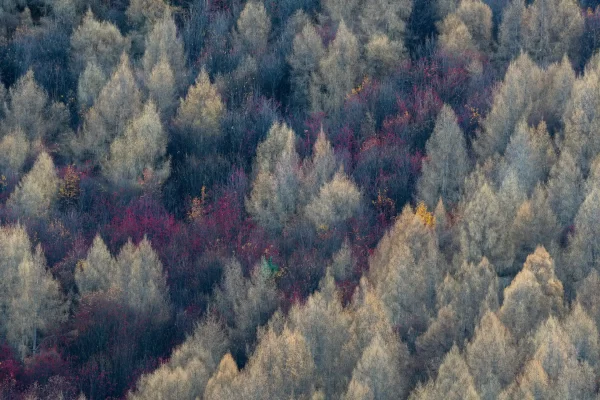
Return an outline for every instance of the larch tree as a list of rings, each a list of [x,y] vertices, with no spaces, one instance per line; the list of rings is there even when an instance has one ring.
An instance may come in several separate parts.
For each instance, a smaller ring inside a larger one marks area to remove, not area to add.
[[[300,177],[300,163],[295,144],[296,137],[294,131],[284,123],[275,122],[270,129],[265,140],[258,145],[254,165],[255,177],[250,195],[246,202],[246,209],[260,225],[274,232],[281,230],[286,222],[296,213],[298,205]]]
[[[345,221],[355,216],[359,210],[361,203],[361,195],[357,186],[348,177],[343,171],[338,171],[333,178],[322,186],[318,194],[310,201],[305,210],[306,217],[310,220],[317,229],[327,228],[337,223]]]
[[[318,73],[314,75],[311,84],[311,107],[314,112],[324,112],[334,119],[338,117],[343,104],[347,97],[358,82],[361,73],[359,60],[360,56],[360,50],[356,36],[347,27],[343,19],[339,25],[335,38],[328,48],[325,56],[320,60]]]
[[[506,213],[498,196],[488,184],[484,183],[471,200],[464,206],[462,223],[460,229],[460,241],[462,254],[468,262],[479,262],[482,257],[487,257],[500,275],[505,274],[511,271],[514,254],[514,250],[506,227],[508,223]]]
[[[115,184],[119,186],[135,188],[139,186],[148,185],[152,186],[162,184],[168,177],[170,173],[170,161],[167,157],[167,135],[163,128],[156,105],[150,100],[144,107],[142,112],[131,120],[124,132],[111,143],[107,162],[103,167],[104,174]]]
[[[255,351],[249,361],[242,377],[240,397],[259,400],[294,398],[310,398],[314,390],[315,372],[315,366],[307,343],[302,334],[285,326],[280,334],[270,327],[262,333]]]
[[[386,340],[376,333],[369,345],[365,349],[352,374],[352,378],[345,399],[356,399],[367,398],[375,400],[385,400],[395,398],[403,398],[407,395],[408,382],[403,374],[406,370],[406,366],[408,359],[408,350],[405,345],[397,340]],[[357,387],[362,392],[365,388],[368,393],[359,395],[355,392]]]
[[[517,340],[523,339],[525,335],[535,329],[539,323],[551,315],[558,315],[562,314],[563,294],[562,284],[554,275],[554,265],[548,253],[541,246],[534,254],[528,257],[523,268],[504,291],[504,302],[499,311],[499,317]]]
[[[483,317],[476,330],[473,338],[466,348],[466,357],[469,368],[473,376],[476,388],[482,400],[492,400],[497,399],[503,389],[511,384],[517,373],[519,366],[519,353],[512,335],[493,312],[488,312]]]
[[[170,360],[151,373],[142,375],[136,385],[136,389],[128,394],[128,400],[157,400],[171,397],[192,399],[201,398],[212,375],[219,365],[219,361],[227,351],[228,342],[227,335],[221,324],[213,317],[208,317],[198,323],[193,333],[177,348],[173,351]]]
[[[600,230],[596,222],[600,216],[600,188],[595,188],[586,198],[579,209],[574,220],[575,226],[575,232],[570,241],[567,256],[568,261],[561,272],[563,278],[570,288],[585,278],[593,270],[600,271],[600,244],[596,239],[600,233]]]
[[[488,52],[491,46],[492,34],[492,12],[488,5],[480,0],[462,0],[454,12],[446,17],[440,26],[440,41],[444,50],[449,51],[459,51],[464,50],[479,51],[484,53]]]
[[[530,199],[524,201],[518,208],[510,230],[510,237],[515,246],[515,254],[514,267],[519,268],[525,261],[527,256],[533,253],[538,245],[542,245],[548,249],[552,249],[556,244],[560,230],[557,219],[550,205],[546,188],[540,185],[537,185]]]
[[[216,309],[223,317],[227,323],[228,334],[232,345],[231,349],[234,354],[244,354],[246,350],[246,345],[252,342],[256,333],[256,328],[266,323],[277,307],[277,294],[275,284],[268,272],[257,265],[249,279],[245,278],[242,273],[241,266],[237,260],[232,260],[226,264],[222,281],[219,287],[215,289],[214,298],[214,305]]]
[[[153,68],[147,80],[146,85],[148,89],[149,96],[156,104],[163,121],[169,121],[173,115],[177,106],[176,97],[176,84],[173,71],[166,57],[162,56],[157,64]]]
[[[571,59],[577,59],[579,55],[579,44],[583,31],[584,22],[578,3],[573,0],[535,0],[527,9],[523,19],[524,34],[523,35],[524,47],[536,61],[543,65],[560,60],[564,54],[569,54]]]
[[[600,298],[596,294],[600,289],[600,275],[596,270],[592,270],[589,275],[585,278],[577,288],[576,300],[584,309],[589,316],[594,320],[597,327],[600,327]]]
[[[544,122],[540,123],[537,128],[529,127],[524,120],[519,122],[506,148],[505,157],[508,167],[514,169],[524,190],[527,194],[531,194],[538,182],[544,182],[548,176],[551,168],[556,160],[556,157],[551,139]]]
[[[111,23],[106,21],[101,22],[97,20],[89,8],[80,25],[74,31],[71,37],[71,52],[73,59],[72,67],[77,75],[82,72],[88,63],[94,63],[102,70],[103,74],[108,76],[112,74],[114,69],[119,63],[119,58],[123,52],[128,52],[130,45],[129,40],[123,37],[117,27]]]
[[[543,72],[526,54],[522,54],[510,64],[502,83],[495,91],[491,109],[483,122],[483,130],[477,137],[473,145],[476,153],[481,162],[495,153],[503,154],[510,139],[518,123],[522,118],[527,116],[534,99],[538,99],[543,85]]]
[[[129,56],[123,54],[119,65],[111,77],[99,93],[93,107],[89,109],[85,116],[82,131],[73,144],[74,149],[79,158],[87,160],[91,159],[97,163],[108,157],[110,146],[114,139],[123,133],[130,122],[142,109],[141,95],[130,67]]]
[[[237,21],[235,35],[241,43],[242,47],[247,53],[259,55],[266,51],[268,41],[271,30],[271,21],[266,9],[262,1],[248,1],[244,7]]]
[[[118,272],[116,262],[99,234],[97,234],[94,239],[92,245],[89,250],[86,259],[79,262],[75,271],[75,281],[80,294],[82,295],[102,291],[107,291],[111,288],[113,280]]]
[[[39,155],[32,168],[22,179],[10,197],[7,202],[7,206],[13,210],[18,214],[27,217],[39,217],[46,216],[52,209],[58,194],[59,181],[52,158],[44,151]]]
[[[0,329],[10,344],[17,350],[22,358],[36,352],[42,335],[66,320],[67,316],[67,304],[63,298],[59,284],[47,269],[45,258],[39,245],[32,253],[31,243],[25,230],[21,225],[0,227],[0,268],[3,278],[0,287],[2,291],[0,298],[0,314],[3,322]]]
[[[145,39],[145,51],[142,60],[142,64],[146,80],[148,82],[155,68],[161,61],[164,58],[171,69],[174,78],[176,91],[180,91],[184,89],[188,83],[187,80],[187,71],[185,63],[185,56],[184,52],[183,41],[177,33],[177,29],[171,13],[168,10],[161,19],[155,23]]]
[[[435,369],[441,362],[445,353],[449,351],[455,343],[460,345],[474,334],[477,323],[486,312],[497,310],[499,305],[498,294],[498,280],[493,266],[484,257],[479,264],[464,263],[454,275],[447,275],[442,283],[438,286],[437,297],[437,316],[430,324],[427,331],[417,338],[416,345],[417,350],[421,356],[428,360],[428,364]]]
[[[156,23],[163,19],[170,10],[170,5],[161,0],[132,0],[127,8],[126,13],[127,18],[140,34],[148,33]]]
[[[600,141],[595,133],[600,129],[600,86],[598,82],[600,74],[600,68],[595,62],[591,62],[585,70],[585,74],[574,82],[569,98],[565,105],[563,117],[564,127],[564,138],[562,146],[563,150],[568,150],[585,176],[588,172],[592,161],[600,151]]]
[[[304,160],[302,167],[303,171],[302,175],[303,191],[303,197],[307,200],[318,193],[322,186],[331,180],[335,175],[338,164],[334,151],[322,127],[313,147],[312,157]]]
[[[288,62],[291,68],[291,82],[293,90],[292,95],[295,106],[301,109],[305,109],[309,107],[310,97],[309,87],[312,75],[318,71],[320,60],[324,57],[325,51],[321,38],[317,32],[314,25],[308,22],[294,38],[291,53],[288,57]]]
[[[434,130],[426,144],[427,157],[423,161],[421,174],[418,184],[418,190],[419,196],[430,209],[434,208],[441,197],[444,204],[451,205],[456,204],[460,198],[460,188],[469,171],[469,158],[467,154],[465,137],[457,122],[456,116],[450,106],[445,104],[437,118]]]
[[[377,294],[385,306],[392,325],[402,324],[404,329],[415,332],[425,329],[436,308],[436,289],[442,281],[446,271],[445,261],[440,254],[435,230],[432,225],[427,225],[425,221],[407,205],[393,227],[381,239],[369,261],[370,267],[369,278],[374,287]]]
[[[560,225],[563,227],[569,226],[572,222],[583,200],[583,181],[582,174],[574,159],[569,151],[563,149],[559,156],[558,161],[554,165],[550,171],[550,176],[548,182],[548,195],[550,204],[558,219]]]
[[[8,100],[5,111],[6,115],[0,128],[0,133],[7,134],[20,128],[30,142],[51,141],[59,142],[66,137],[69,131],[69,113],[64,104],[51,101],[47,92],[36,82],[33,70],[30,69],[22,76],[8,89]]]
[[[225,107],[215,85],[211,84],[209,76],[205,69],[202,69],[196,79],[194,84],[189,89],[185,98],[180,99],[176,117],[174,121],[187,146],[191,146],[196,151],[202,151],[204,146],[208,145],[221,135],[221,124],[225,111]]]
[[[2,173],[6,176],[18,176],[30,152],[31,144],[22,128],[19,127],[6,133],[0,140],[0,166]]]
[[[588,315],[582,305],[576,302],[572,306],[571,311],[563,322],[563,328],[575,348],[577,359],[586,361],[592,367],[597,371],[600,366],[600,347],[598,331],[595,321]]]
[[[85,113],[95,102],[102,89],[106,84],[108,77],[98,65],[95,61],[91,61],[86,64],[85,68],[79,77],[77,89],[77,98],[80,113]]]
[[[239,393],[239,389],[235,386],[238,380],[239,372],[237,365],[230,353],[226,353],[223,357],[217,369],[207,383],[203,398],[207,400],[217,400],[229,398],[235,398],[236,394]]]
[[[148,239],[146,237],[135,247],[130,240],[125,244],[116,258],[117,272],[114,277],[116,286],[127,305],[137,312],[155,322],[162,323],[168,319],[171,311],[167,285],[163,270],[163,265]]]
[[[502,13],[502,21],[499,27],[498,34],[498,47],[497,56],[501,61],[508,62],[515,58],[521,53],[523,46],[523,33],[522,20],[526,10],[525,0],[514,0],[507,4]]]
[[[479,400],[480,398],[477,392],[472,374],[470,374],[468,366],[458,348],[455,345],[446,355],[435,380],[430,380],[426,386],[417,388],[408,399],[415,400],[435,399],[462,400]]]
[[[304,306],[294,305],[289,315],[290,328],[297,330],[303,335],[309,348],[315,364],[315,377],[318,385],[323,391],[327,398],[341,397],[347,383],[346,379],[351,373],[351,368],[355,361],[352,352],[345,348],[350,340],[350,316],[343,309],[339,292],[337,290],[332,276],[328,273],[322,281],[320,290],[309,297]]]

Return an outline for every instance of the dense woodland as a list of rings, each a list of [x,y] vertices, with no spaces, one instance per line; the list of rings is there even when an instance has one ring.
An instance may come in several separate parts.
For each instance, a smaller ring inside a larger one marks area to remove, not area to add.
[[[3,0],[0,11],[0,399],[199,399],[414,400],[437,399],[599,399],[600,373],[600,57],[600,1],[589,0],[172,0]]]

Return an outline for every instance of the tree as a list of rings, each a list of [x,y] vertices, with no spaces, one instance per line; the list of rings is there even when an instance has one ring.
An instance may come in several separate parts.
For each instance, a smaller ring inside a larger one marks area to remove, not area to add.
[[[177,29],[171,14],[167,9],[162,18],[153,25],[152,29],[145,38],[145,51],[142,59],[142,63],[147,83],[149,81],[154,70],[161,60],[165,59],[172,71],[177,91],[184,89],[188,85],[183,40],[177,34]]]
[[[514,250],[506,228],[507,223],[505,210],[502,205],[498,196],[488,184],[484,183],[478,190],[471,201],[464,206],[463,219],[460,230],[460,240],[462,253],[467,262],[478,262],[483,257],[487,257],[496,268],[497,272],[502,275],[511,272]]]
[[[345,23],[341,20],[335,38],[327,50],[327,54],[320,60],[318,74],[314,76],[311,85],[311,107],[314,112],[324,112],[334,120],[338,117],[346,97],[355,86],[360,76],[359,60],[360,52],[357,39],[351,31],[347,28]]]
[[[466,358],[478,392],[483,400],[490,400],[497,399],[503,389],[510,385],[517,373],[519,365],[519,355],[513,338],[511,334],[494,313],[488,312],[483,317],[476,330],[473,338],[466,348]]]
[[[0,227],[0,267],[3,278],[0,287],[2,291],[0,298],[0,312],[3,323],[0,328],[11,345],[18,350],[22,359],[38,350],[39,337],[67,319],[67,304],[64,300],[58,283],[46,268],[46,261],[39,244],[32,253],[29,237],[21,225]]]
[[[498,48],[497,55],[499,59],[505,62],[509,62],[518,56],[522,49],[523,35],[522,20],[526,10],[525,4],[525,0],[515,0],[508,3],[505,7],[502,14],[502,21],[499,27],[498,36]]]
[[[517,340],[521,340],[528,333],[535,329],[539,323],[551,315],[560,315],[562,310],[563,290],[561,282],[554,277],[554,268],[553,263],[545,249],[539,247],[533,255],[529,256],[523,268],[504,291],[504,301],[499,313],[499,317]]]
[[[285,326],[280,334],[269,327],[261,336],[255,351],[249,361],[240,384],[242,390],[240,397],[260,400],[294,398],[309,398],[314,390],[315,368],[309,348],[302,334]]]
[[[103,169],[106,176],[115,184],[119,186],[134,187],[141,185],[159,185],[167,179],[170,173],[170,162],[167,158],[167,136],[163,129],[158,112],[154,103],[150,100],[144,107],[143,111],[130,122],[122,135],[118,136],[111,144],[109,158]]]
[[[563,328],[575,348],[577,360],[585,361],[592,367],[597,370],[600,365],[600,347],[598,335],[598,330],[595,322],[586,312],[581,304],[577,302],[572,306],[570,313],[563,322]]]
[[[301,110],[308,108],[310,99],[310,93],[309,86],[311,81],[311,77],[318,71],[320,61],[323,57],[325,53],[321,37],[318,34],[313,24],[309,22],[301,29],[303,30],[294,37],[292,51],[288,58],[288,62],[292,69],[291,73],[292,97],[296,106]]]
[[[424,160],[422,166],[422,173],[418,183],[419,196],[429,208],[433,209],[440,199],[446,204],[456,204],[460,198],[459,190],[469,171],[468,157],[466,149],[466,143],[463,133],[457,123],[456,116],[451,108],[445,104],[437,118],[435,128],[426,145],[427,156]]]
[[[233,355],[242,356],[247,349],[246,345],[251,343],[255,336],[257,327],[266,323],[277,307],[277,293],[275,285],[269,271],[257,265],[252,273],[250,279],[246,279],[242,274],[241,266],[237,260],[232,260],[226,264],[221,284],[214,292],[214,304],[217,311],[224,317],[227,324],[228,336],[231,341]]]
[[[306,207],[305,212],[306,216],[313,224],[318,229],[327,228],[337,223],[342,222],[356,215],[360,207],[361,199],[360,191],[357,187],[342,171],[338,171],[335,175],[332,180],[322,186],[317,196],[314,197]]]
[[[171,397],[195,399],[201,397],[213,372],[217,367],[220,358],[225,354],[228,344],[227,335],[223,328],[214,317],[207,317],[197,324],[192,335],[188,336],[184,343],[174,350],[170,360],[151,373],[143,375],[136,385],[136,390],[129,393],[128,400],[159,399]]]
[[[462,0],[456,10],[445,18],[440,29],[440,40],[444,49],[448,51],[457,50],[476,50],[484,53],[488,52],[491,46],[492,32],[492,12],[488,5],[479,0]],[[465,42],[459,43],[462,38]]]
[[[246,208],[255,220],[262,226],[273,232],[281,230],[290,217],[295,214],[298,206],[300,175],[299,160],[295,144],[295,133],[284,123],[275,122],[269,131],[265,140],[257,146],[257,150],[254,169],[256,176],[254,180],[250,196],[246,201]]]
[[[123,37],[117,27],[109,22],[96,20],[90,8],[85,15],[80,25],[74,31],[71,37],[71,52],[73,59],[73,63],[72,68],[77,76],[85,68],[88,63],[94,63],[100,68],[103,74],[107,76],[112,74],[114,68],[118,65],[121,54],[128,51],[130,44],[128,39]]]
[[[473,145],[477,155],[482,162],[495,153],[503,154],[506,147],[518,123],[527,113],[535,99],[538,99],[543,85],[543,71],[525,54],[521,54],[516,60],[510,63],[502,84],[496,89],[491,109],[483,122],[483,130],[477,137]]]
[[[124,245],[116,259],[117,267],[116,280],[115,284],[121,295],[129,306],[141,315],[146,316],[153,321],[160,323],[166,321],[170,314],[170,304],[167,287],[162,264],[157,254],[152,247],[148,239],[145,237],[136,248],[130,240]]]
[[[585,278],[577,288],[577,295],[576,299],[590,317],[594,320],[597,327],[600,326],[600,299],[594,295],[600,288],[600,276],[596,270],[592,270],[589,275]]]
[[[69,113],[64,104],[51,101],[46,91],[36,83],[34,72],[30,69],[18,79],[16,83],[9,88],[8,99],[5,110],[6,116],[0,129],[0,133],[6,134],[21,129],[30,142],[40,142],[49,141],[60,142],[69,134]]]
[[[375,335],[368,347],[365,349],[352,374],[352,378],[345,399],[356,399],[367,398],[375,400],[385,400],[395,398],[404,398],[406,395],[408,384],[403,375],[405,371],[408,357],[408,350],[403,343],[399,344],[397,340],[386,341],[379,335]],[[362,393],[360,395],[356,392],[358,388]],[[363,393],[364,389],[368,393]]]
[[[535,0],[527,9],[523,19],[524,31],[524,46],[533,58],[543,66],[560,60],[567,52],[572,60],[577,59],[579,55],[579,41],[583,32],[583,19],[577,2],[570,0]]]
[[[108,156],[111,144],[116,137],[124,133],[125,129],[130,122],[142,109],[141,96],[131,69],[128,56],[123,54],[119,65],[109,80],[100,92],[93,106],[85,115],[83,128],[80,134],[73,143],[74,151],[79,158],[87,160],[91,159],[97,163]]]
[[[237,20],[236,29],[236,33],[245,51],[252,54],[262,54],[266,51],[269,35],[271,31],[271,21],[262,1],[248,1]]]
[[[561,271],[569,288],[581,281],[593,270],[600,271],[600,243],[595,239],[598,233],[598,226],[594,222],[600,215],[600,188],[595,188],[586,198],[579,209],[575,218],[575,232],[571,239],[567,256],[568,262],[563,271]]]
[[[556,160],[556,157],[550,136],[543,121],[535,128],[528,127],[526,121],[521,121],[517,126],[515,131],[510,140],[506,149],[505,156],[508,168],[514,169],[524,190],[528,194],[532,193],[538,182],[544,182],[548,176],[551,168]]]
[[[365,46],[366,70],[366,74],[377,79],[382,79],[391,72],[399,65],[401,61],[405,59],[407,51],[402,41],[398,41],[390,40],[389,37],[383,34],[373,34]]]
[[[207,383],[203,398],[207,400],[216,400],[228,398],[234,398],[237,392],[235,385],[239,375],[239,370],[233,358],[229,352],[222,359],[217,369]]]
[[[0,167],[5,176],[10,175],[18,176],[23,166],[30,151],[30,143],[24,131],[19,127],[3,136],[0,142]]]
[[[548,182],[548,195],[550,204],[562,227],[568,226],[572,223],[573,219],[583,200],[583,180],[581,172],[578,166],[569,151],[563,149],[557,162],[550,171],[550,176]]]
[[[537,185],[530,199],[523,202],[519,207],[514,218],[510,232],[511,240],[515,245],[515,254],[514,267],[519,268],[525,261],[527,256],[533,253],[538,245],[542,245],[548,249],[552,249],[555,245],[558,238],[558,234],[560,230],[557,219],[550,206],[547,191],[543,186]]]
[[[210,143],[220,136],[221,132],[221,122],[225,111],[225,107],[217,90],[215,85],[211,84],[208,74],[205,69],[202,69],[197,78],[193,86],[191,86],[185,98],[181,98],[175,122],[185,140],[185,145],[181,147],[191,146],[196,152],[201,151],[205,145]]]
[[[443,259],[440,254],[435,231],[432,226],[426,225],[419,215],[415,214],[408,205],[396,220],[395,224],[381,239],[369,261],[370,266],[369,279],[373,285],[378,296],[385,306],[392,325],[401,325],[403,329],[412,331],[412,335],[425,330],[429,320],[433,316],[436,306],[436,288],[441,283],[446,272],[446,267]]]
[[[338,163],[333,149],[322,127],[313,146],[312,158],[306,158],[302,166],[303,172],[302,176],[303,190],[303,197],[307,200],[318,194],[320,189],[334,178]]]
[[[90,293],[101,291],[105,292],[109,290],[113,284],[113,280],[118,276],[118,273],[116,261],[113,257],[99,234],[97,234],[94,239],[92,245],[89,250],[87,257],[78,264],[75,273],[75,280],[80,294],[83,295]]]
[[[92,107],[101,91],[107,81],[107,77],[103,70],[93,61],[88,62],[80,76],[78,81],[77,98],[79,105],[79,112],[84,113],[91,107]]]
[[[150,97],[156,104],[163,121],[169,121],[175,111],[176,105],[175,84],[175,80],[173,72],[166,57],[162,56],[157,64],[153,68],[147,81],[147,85]]]
[[[52,159],[44,150],[38,157],[31,170],[23,178],[8,200],[6,204],[18,214],[27,217],[42,217],[47,215],[51,210],[58,193],[59,179],[56,173]]]
[[[466,362],[455,345],[446,355],[435,380],[430,380],[428,384],[424,387],[418,387],[412,394],[410,400],[443,399],[457,400],[461,399],[466,400],[477,400],[480,398],[477,393],[474,380],[470,373]]]
[[[333,278],[328,272],[321,283],[319,291],[310,296],[303,306],[296,305],[291,308],[289,320],[291,328],[300,332],[305,339],[315,364],[315,376],[318,387],[322,388],[323,392],[327,398],[335,398],[341,396],[346,385],[346,379],[351,374],[352,365],[356,362],[354,352],[347,349],[351,334],[350,329],[350,319],[348,313],[343,310],[339,293],[336,288]]]

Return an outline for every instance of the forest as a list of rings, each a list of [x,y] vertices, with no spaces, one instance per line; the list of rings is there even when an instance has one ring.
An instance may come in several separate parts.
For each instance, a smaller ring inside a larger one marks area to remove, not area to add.
[[[97,0],[3,0],[0,4],[0,399],[17,400],[327,400],[443,400],[600,399],[600,0]]]

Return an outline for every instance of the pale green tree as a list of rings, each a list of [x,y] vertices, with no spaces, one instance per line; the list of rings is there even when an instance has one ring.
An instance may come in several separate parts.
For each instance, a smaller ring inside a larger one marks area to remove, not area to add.
[[[456,116],[450,106],[445,104],[437,118],[434,130],[426,144],[427,157],[423,160],[422,171],[418,184],[418,190],[419,196],[429,208],[433,209],[441,197],[444,204],[456,204],[460,198],[460,188],[469,171],[469,158],[467,154],[465,137],[456,120]]]
[[[118,274],[116,261],[112,255],[99,234],[97,234],[94,239],[92,245],[89,250],[86,259],[78,263],[75,273],[75,281],[81,295],[101,291],[106,292],[112,287],[113,281]]]
[[[28,217],[39,217],[46,216],[53,208],[58,193],[59,181],[52,158],[43,150],[39,155],[31,170],[24,176],[7,201],[7,206],[20,215]]]
[[[81,23],[73,32],[71,39],[71,52],[73,60],[72,67],[78,76],[88,63],[93,63],[99,67],[104,75],[108,76],[112,74],[114,68],[118,65],[121,54],[128,51],[130,44],[127,38],[124,38],[117,27],[108,21],[98,21],[95,17],[90,8],[85,15]]]
[[[248,1],[245,5],[237,21],[235,34],[246,52],[254,54],[261,54],[266,51],[268,41],[271,30],[271,21],[266,9],[262,1]]]
[[[170,173],[170,161],[167,157],[167,135],[162,126],[158,112],[154,103],[150,100],[144,107],[143,111],[131,120],[122,135],[118,136],[110,145],[109,157],[102,170],[105,174],[115,185],[127,187],[136,187],[146,185],[159,185],[167,179]]]
[[[27,232],[21,225],[0,227],[0,267],[3,278],[0,287],[2,291],[0,298],[0,313],[3,323],[0,327],[0,331],[4,334],[7,340],[19,353],[22,358],[36,352],[42,335],[66,320],[67,316],[67,304],[64,299],[59,284],[47,269],[45,258],[39,244],[33,252]]]

